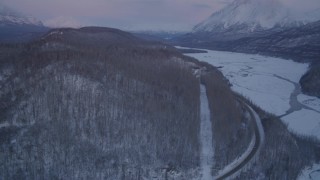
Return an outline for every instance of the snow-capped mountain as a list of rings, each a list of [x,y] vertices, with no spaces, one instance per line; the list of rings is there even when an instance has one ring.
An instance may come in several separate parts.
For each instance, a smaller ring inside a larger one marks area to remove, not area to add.
[[[304,25],[304,24],[315,21],[320,18],[320,13],[317,13],[318,17],[313,16],[315,13],[310,17],[296,13],[292,11],[284,5],[278,0],[236,0],[219,11],[214,13],[206,20],[194,27],[193,32],[219,32],[232,29],[232,31],[235,31],[243,33],[248,32],[252,32],[269,29],[276,27],[288,27]]]
[[[5,6],[0,4],[0,24],[11,25],[28,25],[39,26],[43,26],[42,22],[33,17],[29,16],[25,16]]]
[[[44,26],[43,26],[42,22],[33,17],[27,16],[24,15],[9,8],[5,6],[0,4],[0,42],[3,43],[15,43],[26,42],[31,40],[37,37],[39,37],[49,29]]]

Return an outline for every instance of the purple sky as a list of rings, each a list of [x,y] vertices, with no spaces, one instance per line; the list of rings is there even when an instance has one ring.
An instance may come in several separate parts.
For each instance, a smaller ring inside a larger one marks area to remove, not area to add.
[[[231,2],[231,0],[0,0],[5,4],[10,7],[26,14],[34,16],[43,21],[49,23],[72,24],[73,26],[82,25],[94,25],[114,27],[129,30],[189,30],[195,25],[210,16],[215,11],[219,10],[227,4]],[[320,0],[281,0],[290,7],[302,10],[308,10],[320,7]]]

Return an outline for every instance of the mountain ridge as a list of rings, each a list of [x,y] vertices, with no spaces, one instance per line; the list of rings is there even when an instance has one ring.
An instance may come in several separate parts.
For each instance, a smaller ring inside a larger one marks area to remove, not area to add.
[[[272,29],[279,28],[288,28],[300,26],[312,22],[316,21],[316,19],[320,19],[320,10],[314,12],[308,15],[307,13],[300,14],[291,10],[280,2],[279,0],[273,0],[269,1],[263,0],[236,0],[231,3],[224,8],[219,11],[215,12],[208,18],[194,27],[191,33],[221,33],[227,31],[235,33],[250,33]],[[317,16],[315,20],[314,16]]]
[[[221,10],[212,14],[208,19],[195,26],[192,32],[176,38],[170,42],[177,45],[216,50],[229,51],[256,54],[279,57],[287,59],[291,59],[295,61],[311,63],[310,70],[307,74],[300,82],[303,92],[309,95],[320,97],[320,89],[319,91],[320,82],[316,81],[319,77],[319,73],[315,73],[319,69],[320,45],[320,9],[301,14],[295,14],[291,12],[277,0],[268,1],[264,0],[241,0],[234,1]]]
[[[45,27],[41,21],[33,17],[29,16],[25,16],[25,15],[10,8],[4,5],[0,4],[0,42],[3,43],[14,43],[27,42],[32,40],[43,35],[48,29],[49,28]]]
[[[0,24],[17,25],[26,25],[39,26],[43,26],[43,23],[39,20],[31,16],[26,16],[4,5],[0,4]]]

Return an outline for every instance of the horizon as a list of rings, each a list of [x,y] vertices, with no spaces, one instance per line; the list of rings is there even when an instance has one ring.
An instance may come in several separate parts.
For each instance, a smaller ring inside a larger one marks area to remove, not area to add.
[[[194,26],[208,18],[212,14],[218,11],[233,1],[231,0],[177,0],[175,1],[163,0],[94,0],[90,1],[86,0],[58,0],[54,1],[50,0],[2,0],[4,5],[18,12],[32,16],[42,21],[44,25],[51,27],[72,27],[77,28],[87,26],[96,26],[117,28],[122,30],[133,31],[179,31],[184,32],[192,30]],[[303,2],[296,0],[280,0],[285,6],[298,12],[306,12],[320,9],[320,3],[315,0],[307,0]]]

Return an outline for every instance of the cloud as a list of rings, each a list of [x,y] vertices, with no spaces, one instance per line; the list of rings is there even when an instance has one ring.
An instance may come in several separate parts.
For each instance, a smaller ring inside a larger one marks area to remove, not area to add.
[[[203,4],[195,3],[194,2],[193,7],[201,9],[206,9],[207,8],[212,9],[210,8],[212,7],[207,4]]]
[[[313,11],[317,9],[320,9],[320,0],[281,0],[281,1],[285,6],[289,7],[289,8],[299,12],[308,12]]]
[[[58,16],[60,17],[56,17],[51,19],[46,20],[43,22],[45,26],[53,28],[61,28],[65,27],[64,28],[68,27],[75,28],[79,28],[81,27],[81,23],[80,23],[76,20],[74,18],[70,17]]]

